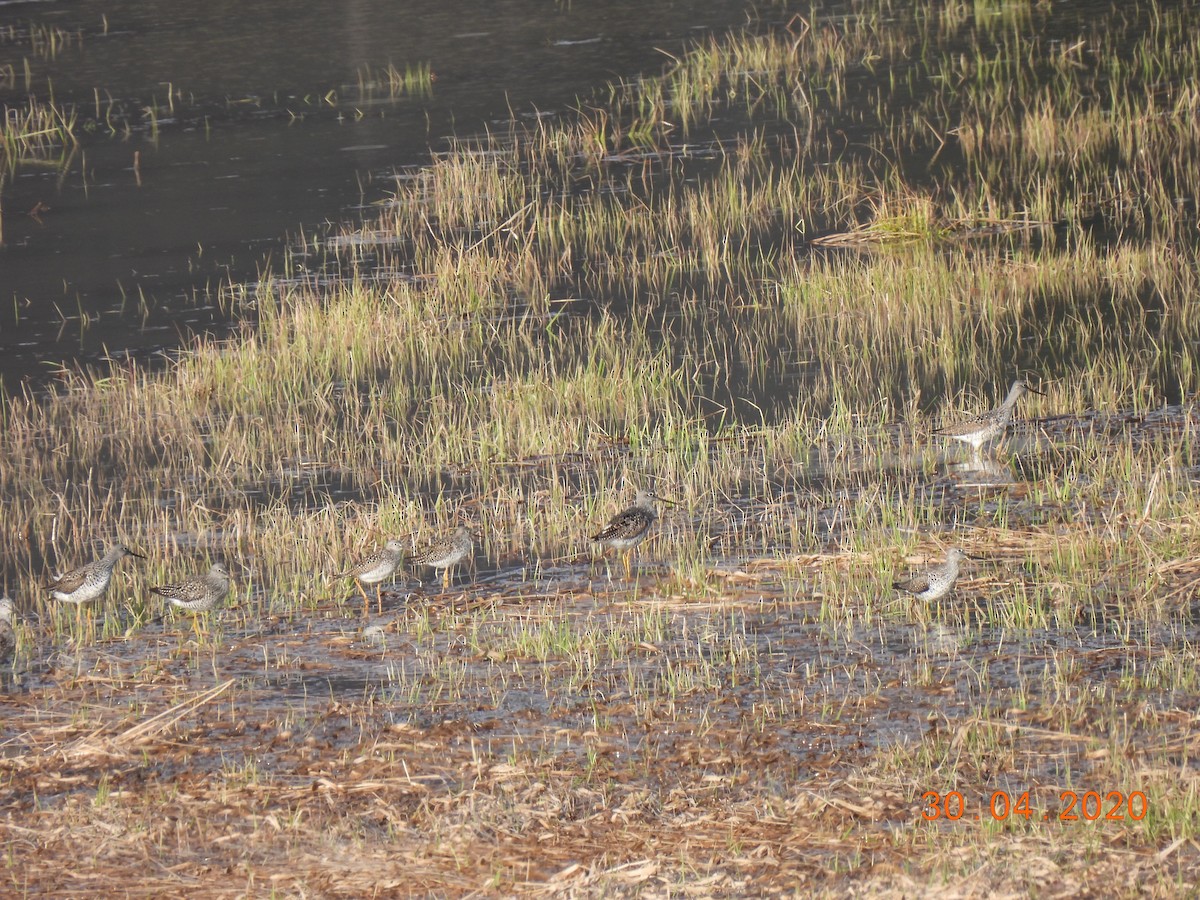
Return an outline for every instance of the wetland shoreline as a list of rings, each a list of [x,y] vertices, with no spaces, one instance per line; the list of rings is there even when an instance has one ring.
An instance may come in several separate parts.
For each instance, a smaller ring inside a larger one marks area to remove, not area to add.
[[[577,111],[462,141],[402,182],[375,222],[327,240],[336,280],[265,279],[234,300],[254,322],[228,341],[202,341],[158,372],[130,363],[105,374],[72,373],[42,402],[9,396],[0,410],[0,557],[18,612],[15,676],[1,698],[7,891],[90,894],[122,884],[168,896],[481,894],[981,896],[994,893],[1183,896],[1197,887],[1195,730],[1198,683],[1197,268],[1196,211],[1178,198],[1200,196],[1199,24],[1188,7],[1139,3],[1102,28],[1077,18],[1073,38],[1041,37],[1052,10],[1036,4],[920,4],[908,11],[865,0],[848,15],[815,15],[701,41],[662,76],[614,86]],[[445,587],[397,578],[375,607],[339,574],[389,538],[447,533],[465,512],[477,526],[474,564]],[[105,606],[80,626],[36,589],[49,573],[118,538],[147,556],[118,570]],[[587,539],[647,484],[673,498],[624,576]],[[222,560],[244,566],[225,607],[198,629],[148,592]],[[996,405],[1015,376],[1032,374],[1044,396],[1026,396],[1006,437],[975,460],[934,429]],[[894,594],[893,581],[944,557],[951,546],[973,557],[946,598],[925,606]],[[1093,820],[1088,792],[1145,802]],[[848,121],[868,135],[857,148],[841,138]],[[956,792],[969,814],[956,819],[941,802]]]

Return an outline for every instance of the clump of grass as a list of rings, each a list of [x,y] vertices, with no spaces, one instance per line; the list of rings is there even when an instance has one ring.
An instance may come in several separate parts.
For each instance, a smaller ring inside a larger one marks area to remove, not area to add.
[[[386,66],[377,69],[367,66],[360,68],[357,82],[360,98],[368,99],[380,88],[386,89],[388,100],[413,97],[424,98],[431,97],[435,78],[429,63],[408,64],[402,71],[390,62]]]
[[[5,44],[30,47],[36,57],[43,59],[53,59],[66,48],[82,45],[82,29],[68,29],[52,23],[32,21],[12,21],[0,27],[0,44]]]
[[[52,101],[44,102],[32,97],[22,107],[7,106],[2,107],[3,118],[0,123],[0,183],[6,181],[10,174],[21,165],[46,165],[62,167],[66,164],[78,145],[76,133],[77,114],[73,109],[59,105]]]

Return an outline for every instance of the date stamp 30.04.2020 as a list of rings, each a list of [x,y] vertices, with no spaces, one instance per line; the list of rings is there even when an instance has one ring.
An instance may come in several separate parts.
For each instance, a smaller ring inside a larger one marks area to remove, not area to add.
[[[1094,821],[1098,820],[1119,821],[1139,821],[1146,816],[1149,806],[1146,796],[1141,790],[1127,793],[1114,790],[1106,792],[1064,790],[1059,793],[1059,804],[1057,810],[1040,810],[1032,807],[1029,790],[1015,796],[1006,791],[993,791],[986,803],[980,797],[980,809],[972,814],[968,802],[960,791],[951,791],[944,794],[929,790],[922,794],[922,817],[929,822],[940,819],[955,821],[965,818],[981,821],[986,816],[999,822],[1014,817],[1021,817],[1029,821]]]

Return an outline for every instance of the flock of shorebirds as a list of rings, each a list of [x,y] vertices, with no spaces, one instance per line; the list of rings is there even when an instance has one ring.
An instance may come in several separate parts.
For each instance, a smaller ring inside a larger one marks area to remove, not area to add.
[[[381,549],[338,576],[354,580],[364,600],[364,612],[370,609],[366,586],[379,585],[393,577],[407,557],[413,563],[442,571],[444,590],[448,588],[452,568],[470,558],[474,551],[474,538],[468,527],[461,524],[455,531],[408,555],[403,541],[389,540]],[[99,559],[60,575],[45,587],[51,599],[78,607],[101,599],[107,591],[116,565],[126,556],[144,557],[123,545],[114,545]],[[658,516],[657,503],[673,502],[645,489],[638,491],[632,505],[615,515],[591,540],[618,553],[635,549],[647,536]],[[231,576],[227,567],[218,561],[204,574],[182,581],[150,588],[151,592],[182,609],[198,612],[209,611],[224,601],[230,591]],[[1003,435],[1013,417],[1016,403],[1027,392],[1039,393],[1019,379],[1013,383],[1003,402],[996,408],[933,432],[969,444],[977,455],[983,445]],[[959,549],[951,548],[944,563],[892,585],[921,601],[934,602],[946,596],[954,586],[962,562],[970,558]],[[13,627],[14,605],[10,598],[0,598],[0,659],[7,659],[15,649],[16,639]],[[630,575],[629,555],[625,557],[626,576]],[[377,592],[380,613],[382,613],[382,592]]]

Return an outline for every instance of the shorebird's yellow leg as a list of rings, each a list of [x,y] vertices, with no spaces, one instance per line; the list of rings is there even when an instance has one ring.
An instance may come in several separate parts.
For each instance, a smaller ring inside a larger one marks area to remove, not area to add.
[[[355,579],[355,583],[359,590],[364,602],[363,615],[365,619],[369,614],[369,598],[361,582],[357,579]]]

